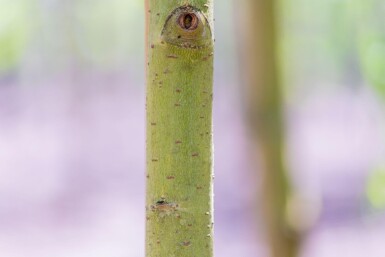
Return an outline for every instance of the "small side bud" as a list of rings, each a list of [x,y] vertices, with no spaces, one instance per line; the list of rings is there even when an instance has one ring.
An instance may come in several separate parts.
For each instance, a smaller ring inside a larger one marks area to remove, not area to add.
[[[190,6],[183,6],[174,10],[169,16],[163,28],[161,38],[162,36],[162,41],[179,47],[197,49],[205,47],[212,43],[212,36],[211,29],[209,23],[203,13],[197,8]]]

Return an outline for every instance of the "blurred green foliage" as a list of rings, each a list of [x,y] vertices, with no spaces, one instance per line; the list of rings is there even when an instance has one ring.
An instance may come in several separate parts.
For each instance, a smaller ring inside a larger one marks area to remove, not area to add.
[[[28,35],[28,5],[29,1],[19,0],[0,0],[0,73],[4,73],[16,66],[21,57],[27,41]]]
[[[375,170],[374,171],[370,176],[369,176],[367,185],[367,189],[366,191],[367,197],[370,203],[374,208],[379,209],[385,208],[385,168],[380,168]]]
[[[283,75],[287,86],[286,91],[289,95],[294,90],[304,90],[304,87],[313,88],[317,86],[327,86],[338,85],[351,86],[362,85],[362,81],[366,81],[385,97],[385,2],[381,0],[318,0],[314,1],[298,0],[285,1],[281,0],[280,4],[281,16],[281,40],[280,44]]]
[[[360,1],[357,5],[357,19],[356,21],[358,29],[358,52],[360,57],[362,70],[367,82],[376,89],[381,96],[385,97],[385,2],[378,0],[367,0],[365,1]]]
[[[85,0],[76,2],[74,9],[74,17],[77,23],[72,26],[75,32],[76,44],[79,53],[83,60],[105,68],[109,66],[122,64],[131,56],[139,55],[144,57],[144,1],[138,0],[111,0],[107,1],[101,0]]]
[[[51,1],[31,0],[0,0],[0,73],[4,73],[17,68],[26,50],[34,52],[33,58],[43,58],[46,62],[47,71],[52,70],[55,66],[62,67],[63,60],[74,60],[78,67],[82,65],[104,68],[115,68],[126,64],[133,58],[142,58],[144,54],[144,4],[142,0],[92,0],[70,1],[55,0]],[[70,66],[75,63],[68,62]]]
[[[305,90],[314,89],[321,83],[331,85],[330,81],[335,81],[340,76],[343,58],[347,53],[345,38],[340,34],[347,35],[341,30],[345,31],[346,24],[342,1],[332,0],[315,1],[299,0],[294,0],[288,1],[280,0],[280,39],[279,44],[280,54],[279,55],[285,88],[285,93],[290,101],[290,96],[296,92]],[[339,16],[335,15],[339,12]]]

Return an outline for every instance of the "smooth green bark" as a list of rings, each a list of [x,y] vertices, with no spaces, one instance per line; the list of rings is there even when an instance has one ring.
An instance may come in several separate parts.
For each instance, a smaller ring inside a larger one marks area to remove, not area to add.
[[[252,141],[255,151],[256,166],[260,169],[261,188],[260,192],[261,200],[262,215],[271,257],[292,257],[297,256],[299,236],[288,223],[287,216],[288,201],[290,194],[290,185],[284,162],[284,120],[281,82],[279,77],[277,45],[276,1],[270,0],[244,0],[239,3],[241,11],[240,24],[241,36],[242,76],[245,86],[245,95],[247,116],[252,137]]]
[[[212,164],[212,118],[213,64],[212,1],[194,0],[196,1],[149,0],[146,2],[147,22],[147,149],[146,238],[146,257],[212,257],[213,247]]]

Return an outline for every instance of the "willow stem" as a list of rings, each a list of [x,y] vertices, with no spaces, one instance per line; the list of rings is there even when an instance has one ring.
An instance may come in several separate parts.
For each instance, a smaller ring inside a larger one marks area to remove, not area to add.
[[[182,1],[156,0],[146,0],[147,24],[147,151],[146,234],[146,257],[212,257],[213,248],[212,153],[212,108],[213,86],[213,33],[212,0],[199,0],[183,1],[183,6],[177,3]]]

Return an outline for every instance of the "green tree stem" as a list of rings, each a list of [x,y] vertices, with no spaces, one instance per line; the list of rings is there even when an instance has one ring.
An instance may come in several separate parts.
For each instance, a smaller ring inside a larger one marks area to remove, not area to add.
[[[147,128],[147,158],[146,229],[146,257],[212,257],[213,247],[212,238],[213,234],[212,175],[212,111],[213,67],[212,0],[171,1],[167,0],[146,0],[147,22]]]

